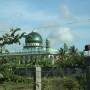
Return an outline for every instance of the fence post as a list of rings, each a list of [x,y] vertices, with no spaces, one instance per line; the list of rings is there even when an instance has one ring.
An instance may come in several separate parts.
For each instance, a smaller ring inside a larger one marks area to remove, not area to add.
[[[34,89],[35,90],[41,90],[41,67],[37,66],[35,68],[35,75],[34,79],[35,81],[34,80],[35,84],[34,86],[35,86]]]

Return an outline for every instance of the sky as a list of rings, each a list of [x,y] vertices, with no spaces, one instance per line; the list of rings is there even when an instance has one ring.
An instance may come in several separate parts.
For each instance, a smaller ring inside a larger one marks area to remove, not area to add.
[[[63,46],[64,43],[66,43],[70,46],[71,45],[75,45],[78,49],[82,50],[86,44],[90,44],[90,0],[0,0],[0,35],[1,37],[4,33],[9,31],[11,27],[15,28],[20,27],[22,31],[23,32],[30,33],[31,31],[35,31],[41,34],[44,41],[47,37],[50,40],[52,48],[56,48],[57,49]],[[12,50],[17,50],[21,49],[24,43],[23,39],[22,41],[22,45],[21,46],[17,45],[7,46]]]

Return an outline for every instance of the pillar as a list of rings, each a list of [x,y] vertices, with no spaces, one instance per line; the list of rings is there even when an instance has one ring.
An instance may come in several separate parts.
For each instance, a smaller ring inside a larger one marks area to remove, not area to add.
[[[34,79],[35,77],[34,81],[35,79],[34,90],[41,90],[41,67],[37,66],[35,68],[35,75]]]

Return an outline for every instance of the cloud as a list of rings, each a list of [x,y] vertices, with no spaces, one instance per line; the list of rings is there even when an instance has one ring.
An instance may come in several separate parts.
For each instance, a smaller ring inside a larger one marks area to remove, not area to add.
[[[69,6],[63,5],[60,6],[60,11],[64,18],[70,18],[71,17],[71,13],[68,7]]]
[[[23,4],[19,5],[21,4],[15,3],[11,3],[9,4],[8,2],[7,6],[2,5],[4,6],[0,6],[0,10],[1,8],[0,13],[0,18],[5,18],[11,21],[14,20],[12,21],[17,21],[21,22],[19,21],[23,22],[21,21],[25,22],[24,21],[30,22],[33,21],[31,22],[35,21],[37,22],[38,21],[42,21],[53,20],[57,19],[57,15],[53,14],[51,14],[48,12],[41,10],[35,10],[32,8],[28,8]]]
[[[66,18],[67,20],[75,22],[76,21],[79,19],[77,16],[73,15],[69,7],[65,4],[64,4],[60,6],[60,15],[61,13],[65,20]]]
[[[58,34],[60,38],[61,41],[64,42],[68,43],[73,41],[73,36],[71,31],[70,28],[61,28]]]
[[[3,34],[8,31],[9,31],[10,25],[7,23],[0,21],[0,36],[2,36],[2,34]]]
[[[62,27],[58,28],[58,30],[54,31],[51,31],[53,32],[49,35],[49,39],[50,39],[52,43],[51,42],[52,46],[55,46],[57,44],[61,45],[59,44],[64,43],[68,43],[66,44],[71,45],[74,41],[74,35],[71,29],[67,27]]]
[[[33,12],[29,12],[23,13],[22,18],[23,19],[35,21],[42,21],[53,20],[57,19],[57,16],[55,15],[53,15],[47,12],[41,11],[37,11]]]
[[[68,24],[77,24],[90,23],[90,18],[86,17],[76,16],[78,15],[72,14],[72,13],[69,7],[65,4],[64,4],[60,6],[60,11],[59,11],[61,15],[62,13],[62,17],[65,17],[63,18],[69,21],[72,21]]]

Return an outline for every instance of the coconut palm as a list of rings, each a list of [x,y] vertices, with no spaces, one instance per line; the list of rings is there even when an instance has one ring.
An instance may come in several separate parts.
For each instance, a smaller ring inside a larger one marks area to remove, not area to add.
[[[4,43],[7,44],[19,43],[20,45],[20,40],[23,36],[24,37],[25,32],[24,32],[20,34],[16,34],[16,32],[22,30],[20,28],[12,29],[14,28],[10,29],[10,33],[8,34],[7,32],[4,36],[3,34]]]
[[[69,54],[68,56],[68,48],[66,44],[64,44],[64,47],[59,49],[59,53],[58,51],[59,57],[56,63],[60,65],[61,66],[65,66],[67,63],[66,62],[68,58]]]
[[[64,43],[64,47],[59,49],[59,57],[60,55],[61,59],[64,59],[65,55],[66,56],[68,52],[68,47],[66,43]]]
[[[12,30],[11,28],[9,33],[5,33],[1,38],[0,36],[0,42],[1,52],[2,54],[2,47],[6,45],[6,44],[10,45],[8,44],[19,43],[20,45],[20,40],[23,36],[24,38],[25,32],[21,33],[22,34],[18,34],[15,32],[22,30],[19,28],[13,29],[12,27]]]
[[[84,66],[85,64],[83,51],[82,53],[78,51],[78,49],[74,46],[72,46],[68,49],[67,45],[64,44],[64,48],[60,48],[59,51],[58,55],[59,53],[59,57],[56,63],[57,65],[62,66]]]
[[[16,32],[22,30],[20,28],[16,28],[16,29],[11,28],[10,30],[11,34],[11,38],[12,37],[14,36]]]
[[[74,55],[78,54],[78,50],[79,49],[75,48],[75,46],[71,46],[69,49],[69,53]]]
[[[20,43],[20,39],[23,37],[24,37],[25,32],[24,32],[20,34],[16,34],[16,32],[22,30],[20,28],[12,29],[14,28],[10,29],[10,33],[5,33],[2,38],[3,44],[3,45],[7,44]]]

